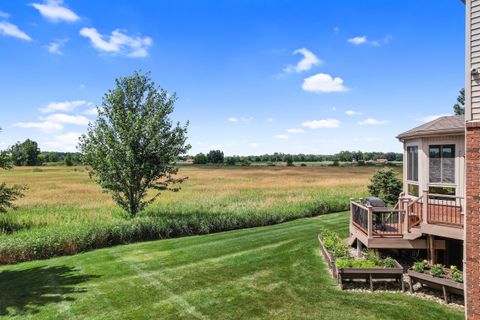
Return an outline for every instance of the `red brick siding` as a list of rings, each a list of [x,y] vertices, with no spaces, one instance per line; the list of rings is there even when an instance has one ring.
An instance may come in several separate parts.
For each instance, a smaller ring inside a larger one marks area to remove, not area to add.
[[[466,264],[465,268],[466,296],[466,313],[468,319],[480,319],[480,218],[480,123],[467,123],[466,136],[466,195],[465,226],[466,230],[465,245],[465,259]]]

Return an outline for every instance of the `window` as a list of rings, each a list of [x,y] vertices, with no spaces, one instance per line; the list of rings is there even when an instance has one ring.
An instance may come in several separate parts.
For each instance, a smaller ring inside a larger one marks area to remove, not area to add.
[[[455,196],[456,192],[455,193],[456,189],[453,187],[444,187],[434,186],[430,186],[429,189],[429,193],[432,194],[447,195],[451,196]]]
[[[418,197],[419,195],[419,186],[415,184],[408,184],[408,190],[407,188],[408,195],[414,196]]]
[[[411,146],[407,147],[407,180],[412,181],[418,181],[418,146]]]
[[[412,147],[407,147],[407,180],[412,181],[418,181],[418,148],[419,147],[416,146]]]
[[[455,184],[455,145],[431,145],[429,148],[429,179],[430,183]]]

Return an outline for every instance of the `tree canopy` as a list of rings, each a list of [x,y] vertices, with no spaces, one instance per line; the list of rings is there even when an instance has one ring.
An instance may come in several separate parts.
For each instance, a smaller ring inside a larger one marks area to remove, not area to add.
[[[454,105],[453,107],[455,115],[463,115],[465,112],[465,90],[463,87],[459,92],[458,96],[457,97],[457,101]]]
[[[3,181],[0,185],[0,213],[4,213],[10,208],[15,208],[14,201],[24,196],[23,190],[26,190],[26,186],[18,185],[11,186],[7,186]],[[0,169],[10,169],[12,166],[12,160],[7,152],[1,151],[0,154]]]
[[[84,164],[89,166],[90,174],[103,188],[111,192],[116,203],[130,214],[134,216],[157,198],[162,190],[179,191],[178,184],[185,179],[175,179],[178,170],[174,165],[179,155],[185,154],[191,146],[186,144],[188,122],[182,127],[179,122],[174,126],[170,118],[176,99],[176,95],[169,95],[166,90],[156,87],[149,73],[144,74],[136,72],[131,76],[118,78],[114,89],[110,90],[104,95],[101,107],[97,107],[99,116],[95,122],[89,125],[88,132],[80,138],[79,148]],[[154,194],[147,194],[149,190],[155,190]]]

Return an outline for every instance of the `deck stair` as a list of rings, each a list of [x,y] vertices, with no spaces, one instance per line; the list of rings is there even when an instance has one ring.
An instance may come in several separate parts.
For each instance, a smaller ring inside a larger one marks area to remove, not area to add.
[[[418,227],[412,227],[409,232],[404,234],[403,237],[405,239],[410,240],[414,240],[422,236],[422,233],[420,228]]]

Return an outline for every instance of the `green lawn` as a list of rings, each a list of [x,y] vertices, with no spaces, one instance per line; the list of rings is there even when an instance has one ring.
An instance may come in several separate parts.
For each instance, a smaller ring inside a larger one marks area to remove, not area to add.
[[[348,213],[340,213],[295,221],[272,226],[240,230],[214,234],[140,243],[98,250],[78,255],[24,263],[0,268],[0,318],[88,319],[225,319],[229,318],[242,319],[262,318],[291,319],[299,318],[328,319],[463,319],[463,312],[435,303],[398,293],[355,293],[338,291],[319,253],[316,235],[322,225],[346,235],[348,223]]]

